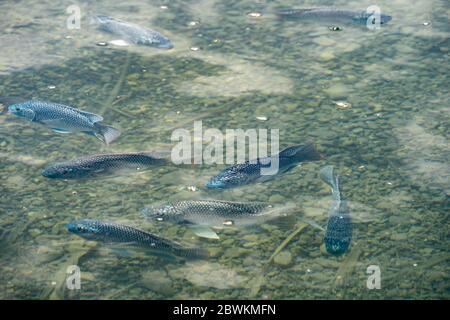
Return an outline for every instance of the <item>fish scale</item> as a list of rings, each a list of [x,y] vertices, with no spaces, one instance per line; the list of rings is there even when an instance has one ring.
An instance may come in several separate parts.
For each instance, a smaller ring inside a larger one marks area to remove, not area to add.
[[[152,250],[156,253],[179,256],[185,258],[206,258],[208,255],[207,251],[199,248],[187,248],[175,242],[168,240],[147,232],[128,226],[112,222],[87,219],[83,219],[68,224],[67,229],[71,232],[80,236],[88,240],[98,241],[113,244],[123,244],[131,247],[135,247]]]

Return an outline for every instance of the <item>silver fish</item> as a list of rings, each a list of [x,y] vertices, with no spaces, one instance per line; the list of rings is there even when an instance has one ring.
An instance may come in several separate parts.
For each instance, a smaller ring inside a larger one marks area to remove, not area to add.
[[[326,166],[320,170],[319,175],[320,178],[331,187],[334,202],[329,214],[329,216],[325,233],[324,242],[327,252],[334,255],[340,255],[346,252],[349,248],[352,237],[352,223],[348,208],[347,201],[343,199],[339,189],[339,181],[338,176],[334,174],[333,166]]]
[[[162,153],[139,152],[137,153],[124,153],[102,154],[92,155],[83,157],[73,160],[61,162],[49,165],[42,171],[42,176],[53,179],[72,179],[95,178],[102,176],[107,176],[119,174],[123,172],[137,172],[158,165],[163,165],[170,162],[166,159],[168,154]]]
[[[8,106],[8,112],[18,117],[23,118],[29,121],[42,124],[48,127],[55,132],[62,133],[72,133],[81,132],[93,135],[105,143],[108,144],[120,136],[120,131],[110,126],[99,123],[104,119],[99,115],[87,112],[65,105],[49,102],[45,102],[37,100],[31,100],[23,102],[17,102],[13,99],[4,98],[0,98],[0,102]]]
[[[158,48],[167,49],[173,48],[173,45],[169,39],[158,32],[135,24],[123,21],[101,14],[92,16],[92,22],[96,25],[98,29],[121,37],[127,42],[140,45],[144,45]]]
[[[319,7],[317,8],[289,9],[279,10],[274,13],[279,17],[286,19],[293,19],[315,21],[325,21],[329,23],[335,22],[338,23],[349,23],[362,25],[366,25],[368,22],[374,24],[377,22],[373,12],[368,12],[365,10],[352,10],[329,7]],[[380,13],[379,19],[380,24],[385,24],[391,20],[391,16]]]
[[[238,227],[252,225],[262,223],[277,218],[289,215],[296,206],[290,203],[282,206],[277,206],[266,203],[256,202],[238,202],[211,200],[191,200],[157,205],[150,205],[145,207],[142,211],[143,215],[148,219],[154,222],[168,221],[174,223],[190,225],[197,235],[209,238],[217,238],[217,235],[209,228],[222,228],[234,226]]]
[[[122,248],[133,247],[144,249],[151,253],[166,256],[174,256],[192,259],[204,259],[208,257],[208,251],[200,248],[191,248],[185,247],[175,242],[165,239],[153,234],[128,226],[111,222],[88,219],[77,220],[66,225],[67,230],[85,239],[100,242],[114,246],[117,245]]]

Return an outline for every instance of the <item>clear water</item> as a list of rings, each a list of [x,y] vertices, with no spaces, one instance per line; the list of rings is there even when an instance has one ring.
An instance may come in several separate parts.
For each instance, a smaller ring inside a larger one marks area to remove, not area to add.
[[[394,19],[378,32],[344,24],[340,32],[329,31],[327,22],[278,21],[266,13],[259,18],[246,15],[250,12],[268,12],[282,5],[269,1],[180,1],[78,1],[83,19],[79,31],[66,29],[67,8],[74,1],[1,1],[0,40],[0,96],[18,96],[63,103],[103,115],[106,121],[124,132],[109,148],[88,135],[61,135],[4,113],[0,115],[0,299],[223,299],[227,298],[286,299],[449,299],[449,157],[449,2],[442,0],[415,0],[377,1],[378,5]],[[173,128],[192,129],[193,121],[202,119],[204,128],[279,128],[281,147],[313,140],[326,158],[296,168],[274,181],[222,192],[205,191],[202,184],[223,166],[194,166],[190,168],[156,168],[143,173],[89,181],[49,181],[40,175],[45,164],[95,153],[151,150],[168,146]],[[199,239],[184,227],[174,225],[156,226],[144,220],[138,211],[149,203],[204,198],[244,201],[268,201],[278,205],[291,201],[299,202],[298,221],[264,224],[254,228],[219,230],[220,240]],[[167,261],[140,253],[133,256],[121,255],[93,242],[87,242],[67,232],[64,225],[74,219],[87,217],[118,222],[144,229],[173,240],[210,248],[212,259],[193,263]],[[350,201],[355,223],[352,244],[348,253],[338,258],[327,254],[322,247],[323,231],[299,220],[304,217],[324,227],[331,202],[329,188],[317,177],[318,169],[331,163],[340,175],[342,191]],[[113,40],[110,36],[91,29],[86,18],[87,12],[99,12],[161,31],[171,39],[176,48],[166,51],[143,47],[97,46],[95,42]],[[373,4],[369,1],[304,1],[300,7],[329,6],[363,9]],[[66,289],[67,266],[76,264],[81,268],[81,290]],[[380,266],[381,289],[367,289],[369,265]],[[272,253],[295,231],[274,262],[267,263]],[[352,107],[341,109],[333,101],[347,101]],[[288,0],[281,7],[298,7],[298,1]]]

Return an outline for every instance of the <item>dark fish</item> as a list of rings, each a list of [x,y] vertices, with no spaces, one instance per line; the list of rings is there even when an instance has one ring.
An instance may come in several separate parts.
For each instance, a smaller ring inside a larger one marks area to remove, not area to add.
[[[355,24],[366,25],[369,18],[369,24],[375,24],[376,22],[373,12],[368,12],[365,10],[352,10],[322,7],[324,8],[288,9],[280,10],[275,13],[278,17],[288,19],[308,20],[313,21],[322,21],[330,23],[334,22],[339,23],[351,23]],[[393,18],[393,17],[380,13],[379,19],[380,24],[385,24]]]
[[[128,171],[141,171],[147,168],[157,165],[162,165],[168,163],[165,153],[142,153],[101,154],[88,156],[69,161],[62,162],[49,165],[43,170],[42,175],[45,177],[53,179],[73,179],[92,178],[101,176],[105,176],[117,174]]]
[[[325,247],[328,253],[335,255],[340,255],[346,252],[350,245],[352,237],[352,223],[348,208],[347,201],[343,200],[342,196],[339,189],[338,176],[334,174],[332,166],[326,166],[320,170],[319,175],[321,179],[331,187],[334,201],[331,210],[330,209],[324,240]]]
[[[208,251],[198,248],[187,248],[177,243],[138,229],[124,225],[114,223],[88,219],[83,219],[72,222],[67,225],[68,231],[86,239],[101,242],[112,245],[117,245],[122,248],[130,247],[141,248],[147,250],[151,253],[169,256],[175,256],[188,259],[203,259],[208,257]]]
[[[243,163],[234,165],[227,168],[222,171],[217,175],[211,178],[206,184],[206,188],[219,189],[231,188],[253,183],[266,181],[274,178],[278,175],[291,169],[301,162],[318,160],[322,158],[311,142],[305,145],[298,145],[286,148],[277,155],[269,157],[261,158]],[[278,171],[273,174],[263,175],[261,172],[263,168],[268,169],[273,161],[278,161]]]
[[[6,98],[0,98],[0,103],[8,106],[8,112],[14,115],[32,122],[42,124],[48,127],[52,130],[59,133],[69,133],[82,132],[95,136],[107,144],[108,144],[120,136],[120,131],[110,126],[99,123],[103,120],[102,116],[77,109],[65,105],[48,102],[44,102],[36,100],[31,100],[23,102],[18,102],[14,99]]]
[[[143,45],[166,49],[170,49],[174,47],[169,39],[158,32],[135,24],[123,21],[104,15],[95,15],[92,20],[97,25],[98,29],[122,37],[126,41],[134,44]]]

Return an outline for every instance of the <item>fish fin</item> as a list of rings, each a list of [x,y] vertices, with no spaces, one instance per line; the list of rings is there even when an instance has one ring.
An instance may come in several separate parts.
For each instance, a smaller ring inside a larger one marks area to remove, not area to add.
[[[56,132],[62,133],[66,133],[71,132],[66,129],[63,129],[64,125],[64,119],[60,118],[58,119],[54,119],[38,120],[37,122],[41,123],[52,130]]]
[[[190,226],[190,228],[197,236],[210,239],[219,239],[219,237],[216,232],[213,231],[210,227],[206,226],[194,225],[196,226]]]
[[[165,159],[170,158],[171,154],[171,151],[167,150],[168,151],[164,150],[160,151],[143,152],[139,152],[140,154],[156,159]]]
[[[300,161],[311,161],[318,160],[322,159],[322,157],[318,152],[315,147],[316,146],[312,143],[308,143],[305,145],[299,145],[288,147],[282,150],[279,154],[279,156],[284,157],[295,158],[299,160]]]
[[[101,121],[103,121],[103,117],[99,115],[92,113],[87,112],[78,110],[78,112],[85,116],[93,123]]]
[[[3,96],[1,97],[0,98],[0,105],[2,105],[6,107],[8,107],[8,106],[20,103],[27,101],[27,99],[19,98],[21,97],[9,96]]]
[[[59,133],[66,134],[71,132],[63,129],[55,128],[51,128],[51,130],[57,133]]]
[[[112,40],[108,42],[111,44],[117,46],[128,46],[131,44],[125,40],[121,39],[116,39],[118,40]]]
[[[303,217],[299,217],[298,220],[307,224],[314,227],[315,228],[321,231],[325,232],[325,228],[319,225],[318,223],[311,219]]]
[[[131,257],[131,254],[128,249],[124,248],[115,247],[110,249],[116,254],[123,257],[127,257],[127,258]]]
[[[334,170],[333,166],[329,165],[320,169],[319,174],[320,179],[331,187],[333,196],[335,200],[340,200],[339,189],[338,176],[334,174]]]
[[[207,249],[199,248],[184,248],[177,251],[177,254],[187,259],[207,259],[210,257],[210,253]]]
[[[111,126],[105,125],[98,123],[94,123],[94,132],[95,136],[108,145],[109,144],[116,139],[121,135],[121,132],[117,129],[116,129]]]

